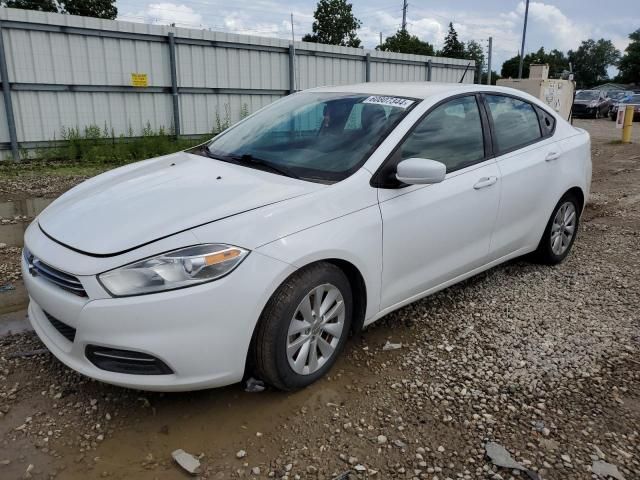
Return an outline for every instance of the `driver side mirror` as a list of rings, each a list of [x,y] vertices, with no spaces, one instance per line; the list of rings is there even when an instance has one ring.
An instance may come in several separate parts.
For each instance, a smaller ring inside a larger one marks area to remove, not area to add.
[[[410,158],[400,162],[397,166],[397,171],[396,176],[397,180],[403,183],[411,185],[428,184],[433,184],[442,182],[445,178],[446,174],[446,166],[441,162],[433,160],[420,158]]]

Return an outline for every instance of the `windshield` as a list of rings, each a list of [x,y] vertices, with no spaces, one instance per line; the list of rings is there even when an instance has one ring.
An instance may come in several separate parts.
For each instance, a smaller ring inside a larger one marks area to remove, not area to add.
[[[417,102],[407,98],[346,93],[302,92],[279,100],[217,137],[207,145],[207,153],[212,157],[256,168],[262,168],[278,173],[317,182],[330,183],[342,180],[357,170],[379,144]]]
[[[640,104],[640,95],[636,94],[637,95],[633,95],[628,98],[624,100],[624,103],[629,104]]]
[[[597,100],[599,97],[599,91],[581,91],[576,94],[575,98],[579,100]]]

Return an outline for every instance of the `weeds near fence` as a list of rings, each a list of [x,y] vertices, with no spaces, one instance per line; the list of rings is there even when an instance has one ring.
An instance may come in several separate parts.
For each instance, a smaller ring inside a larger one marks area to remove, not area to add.
[[[240,118],[241,120],[245,118],[249,115],[249,111],[248,106],[245,102],[241,107],[240,112]]]
[[[229,104],[224,104],[224,113],[222,118],[218,110],[216,110],[215,117],[215,132],[221,132],[225,130],[230,127],[231,123],[231,119],[230,108]]]
[[[49,146],[30,151],[20,150],[21,162],[0,162],[0,178],[19,175],[41,173],[56,175],[74,175],[91,176],[120,165],[168,154],[187,149],[204,142],[231,126],[231,114],[229,105],[224,103],[222,115],[218,109],[214,114],[213,131],[200,137],[182,138],[176,139],[173,129],[166,130],[163,126],[154,131],[149,122],[139,131],[135,131],[130,125],[125,134],[116,135],[114,129],[107,126],[90,125],[83,128],[73,127],[63,127],[60,132],[60,136],[54,136]],[[246,102],[240,108],[240,120],[246,117],[250,114]]]
[[[138,160],[167,154],[186,149],[207,139],[210,135],[200,139],[176,139],[172,131],[167,131],[161,126],[156,132],[148,122],[137,137],[130,126],[127,136],[123,135],[116,136],[113,129],[109,130],[106,125],[103,129],[96,125],[87,126],[83,129],[75,128],[62,128],[61,133],[61,139],[57,146],[39,149],[34,156],[45,161],[58,160],[77,161],[90,163],[107,164],[122,164]]]

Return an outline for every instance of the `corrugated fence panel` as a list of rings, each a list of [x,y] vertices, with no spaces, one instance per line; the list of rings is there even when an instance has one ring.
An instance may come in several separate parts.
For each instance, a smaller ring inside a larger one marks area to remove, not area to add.
[[[210,133],[226,127],[240,120],[242,111],[252,113],[281,97],[275,95],[220,94],[216,95],[202,94],[186,94],[181,95],[180,107],[183,133],[187,135],[198,135]]]
[[[351,59],[322,57],[303,55],[298,55],[296,72],[297,78],[297,89],[306,89],[320,86],[353,84],[365,81],[365,66],[364,61]]]
[[[27,146],[60,139],[63,129],[96,126],[116,135],[139,135],[144,128],[172,130],[174,121],[169,33],[174,35],[180,122],[179,132],[188,135],[205,134],[226,126],[280,98],[291,90],[290,42],[282,39],[115,21],[14,9],[0,8],[0,18],[18,142]],[[459,82],[468,61],[464,60],[410,55],[300,42],[296,42],[295,81],[297,90],[326,85],[354,84],[366,81],[367,54],[370,61],[370,81],[427,81],[427,60],[432,62],[432,81]],[[10,142],[4,99],[0,99],[0,157],[6,157]],[[132,87],[132,73],[146,74],[147,87]],[[472,62],[464,81],[471,84],[474,80],[475,68]]]
[[[50,92],[35,92],[21,91],[13,93],[13,100],[18,138],[30,141],[61,139],[63,129],[76,128],[83,129],[87,126],[94,125],[116,135],[141,135],[143,129],[148,123],[155,131],[164,127],[167,131],[172,128],[171,97],[164,94],[130,93]]]

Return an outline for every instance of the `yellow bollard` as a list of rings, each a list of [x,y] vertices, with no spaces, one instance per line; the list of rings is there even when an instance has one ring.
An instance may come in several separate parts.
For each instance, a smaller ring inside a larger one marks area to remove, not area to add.
[[[626,106],[623,126],[622,135],[622,143],[631,143],[631,138],[633,122],[634,112],[634,106],[632,105]]]

